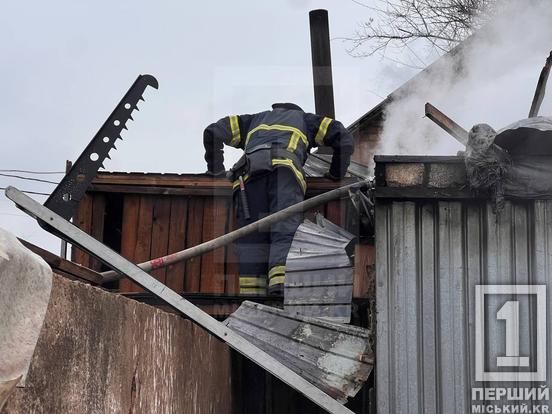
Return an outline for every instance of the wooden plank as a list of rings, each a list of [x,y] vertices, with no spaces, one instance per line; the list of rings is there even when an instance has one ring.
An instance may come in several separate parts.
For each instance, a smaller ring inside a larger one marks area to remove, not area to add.
[[[467,145],[468,139],[468,131],[463,128],[454,121],[432,105],[428,102],[425,106],[425,115],[448,133],[463,145]]]
[[[549,56],[546,60],[545,64],[540,74],[536,88],[531,106],[528,117],[537,117],[545,94],[546,86],[549,75],[552,62],[552,51]]]
[[[121,236],[121,255],[134,263],[137,263],[134,256],[137,240],[137,233],[140,202],[140,196],[136,195],[126,195],[123,201],[122,233]],[[132,292],[136,286],[132,281],[127,278],[122,278],[119,283],[119,290],[122,292]]]
[[[113,184],[139,186],[178,186],[183,187],[187,186],[194,187],[222,187],[231,188],[231,182],[225,178],[215,178],[202,174],[168,174],[146,173],[125,173],[115,172],[113,173],[100,173],[93,179],[93,184]]]
[[[161,196],[153,198],[153,204],[151,238],[151,249],[150,258],[155,258],[164,256],[168,254],[169,231],[170,219],[171,199],[167,196]],[[152,276],[164,283],[166,282],[166,267],[151,272]]]
[[[79,203],[79,207],[73,220],[73,223],[79,228],[90,235],[92,224],[93,197],[86,193]],[[72,251],[72,260],[86,267],[90,267],[90,256],[83,251],[73,246]]]
[[[233,194],[231,187],[216,186],[218,187],[199,186],[195,187],[191,186],[183,187],[155,186],[144,186],[125,184],[113,184],[97,183],[90,186],[86,192],[92,192],[134,194],[146,194],[157,195],[155,194],[182,196],[214,196],[229,197]],[[335,189],[342,185],[329,185],[322,183],[315,182],[311,183],[307,180],[307,186],[306,199]],[[344,186],[353,183],[348,181],[341,184]]]
[[[226,247],[226,293],[235,295],[239,294],[239,274],[237,252],[235,243],[232,243]],[[228,232],[237,229],[235,210],[233,203],[229,203],[228,214]]]
[[[195,187],[191,186],[185,187],[146,186],[141,186],[125,184],[126,185],[116,184],[92,184],[87,191],[94,192],[110,193],[110,192],[128,194],[170,195],[177,196],[213,196],[213,195],[226,197],[231,195],[231,187]]]
[[[375,246],[364,244],[357,244],[355,247],[355,262],[353,288],[353,298],[375,298]]]
[[[151,245],[152,235],[153,213],[153,206],[154,198],[150,196],[140,196],[140,204],[138,220],[137,236],[134,257],[137,262],[145,261],[151,259]],[[142,287],[136,286],[136,291],[144,291]]]
[[[18,239],[22,244],[34,253],[42,257],[50,266],[54,272],[63,276],[70,275],[75,278],[89,282],[93,284],[101,284],[102,278],[100,274],[90,269],[73,262],[64,259],[56,255],[33,244],[22,239]]]
[[[204,293],[224,293],[225,285],[225,248],[221,247],[202,256],[201,270],[200,291]],[[227,213],[228,203],[227,199],[213,198],[207,198],[204,205],[203,228],[203,241],[209,241],[226,233],[228,215]]]
[[[175,187],[181,187],[212,188],[216,187],[225,188],[231,188],[231,183],[225,178],[213,178],[203,174],[169,174],[147,173],[99,172],[92,182],[93,185],[98,184],[120,185],[143,186],[151,186],[156,187],[160,186]],[[355,182],[356,178],[347,177],[337,182],[319,177],[308,177],[307,180],[308,185],[319,190],[330,190],[348,184]]]
[[[230,182],[224,178],[214,179],[201,175],[148,174],[128,173],[99,173],[87,191],[146,194],[184,195],[199,196],[231,196],[232,190]],[[324,178],[314,178],[307,178],[307,191],[306,198],[311,197],[334,189],[355,182],[357,178],[346,178],[338,182],[331,181]]]
[[[138,207],[136,213],[129,214],[129,221],[127,224],[125,219],[127,206],[125,197],[125,205],[123,215],[123,228],[122,253],[128,255],[127,258],[135,263],[145,261],[150,259],[151,245],[151,238],[153,211],[153,198],[148,196],[138,196]],[[127,279],[122,279],[120,285],[121,292],[141,292],[144,290],[139,286]],[[131,198],[133,205],[129,207],[136,210],[136,204],[135,196]],[[131,237],[127,242],[127,237]]]
[[[189,200],[186,247],[189,248],[197,245],[202,242],[203,210],[204,206],[204,197],[196,197]],[[201,257],[194,257],[187,261],[186,262],[185,292],[200,292]]]
[[[171,204],[169,234],[169,241],[168,250],[170,254],[184,249],[186,245],[187,211],[188,213],[188,199],[181,197],[171,197]],[[177,292],[183,292],[186,266],[185,262],[181,262],[175,264],[169,265],[166,271],[166,283],[169,288]]]
[[[326,203],[326,218],[331,221],[335,224],[341,227],[344,227],[346,222],[345,219],[345,212],[346,208],[344,200],[336,200]]]
[[[94,194],[93,198],[92,221],[90,234],[99,241],[103,241],[104,232],[105,214],[106,199],[104,194]],[[90,268],[96,271],[102,271],[102,263],[97,259],[93,257],[90,257]]]

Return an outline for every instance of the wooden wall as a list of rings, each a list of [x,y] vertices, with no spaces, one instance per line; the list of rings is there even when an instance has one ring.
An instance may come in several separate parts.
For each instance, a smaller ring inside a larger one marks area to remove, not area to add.
[[[235,223],[230,184],[224,179],[215,180],[201,175],[184,175],[103,173],[98,176],[82,201],[74,221],[76,225],[99,240],[105,242],[131,261],[138,263],[178,251],[212,239],[234,229]],[[193,259],[151,272],[155,277],[177,292],[238,295],[239,287],[235,248],[231,245]],[[356,262],[360,265],[356,267],[355,297],[365,297],[367,290],[367,268],[373,261],[373,251],[372,247],[358,246]],[[309,211],[304,215],[311,220],[318,211],[338,225],[344,226],[346,221],[346,203],[338,200]],[[307,197],[333,189],[338,184],[322,179],[310,179]],[[101,264],[76,248],[72,258],[79,263],[97,270],[101,270]],[[122,279],[119,286],[120,292],[143,292],[142,288],[127,279]]]

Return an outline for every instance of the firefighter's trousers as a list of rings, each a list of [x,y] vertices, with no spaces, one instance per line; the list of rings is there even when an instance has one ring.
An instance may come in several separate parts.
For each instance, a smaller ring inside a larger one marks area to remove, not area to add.
[[[297,214],[272,225],[269,229],[248,235],[238,240],[237,247],[240,281],[240,293],[244,295],[264,295],[268,293],[277,295],[283,293],[286,259],[295,233],[302,220],[302,214]],[[288,167],[280,167],[267,174],[247,180],[245,184],[246,195],[250,212],[250,219],[245,219],[238,188],[234,195],[234,202],[238,204],[237,213],[237,223],[239,228],[304,200],[304,194],[293,173]]]

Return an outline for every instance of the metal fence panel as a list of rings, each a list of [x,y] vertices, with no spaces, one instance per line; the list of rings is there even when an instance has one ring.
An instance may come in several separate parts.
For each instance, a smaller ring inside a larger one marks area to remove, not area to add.
[[[376,210],[376,236],[377,363],[376,372],[378,413],[470,413],[471,387],[482,387],[483,383],[476,383],[474,370],[475,328],[475,284],[551,284],[552,242],[552,201],[524,201],[508,202],[500,215],[495,215],[490,204],[477,201],[435,201],[419,200],[415,202],[409,201],[378,202]],[[501,346],[505,339],[495,329],[487,338],[490,347]],[[534,349],[533,338],[521,335],[520,347]],[[548,318],[547,340],[550,345],[550,318]],[[552,367],[551,358],[547,358],[548,373]],[[492,301],[499,299],[491,297],[485,306],[492,306]],[[548,302],[546,312],[552,311]]]

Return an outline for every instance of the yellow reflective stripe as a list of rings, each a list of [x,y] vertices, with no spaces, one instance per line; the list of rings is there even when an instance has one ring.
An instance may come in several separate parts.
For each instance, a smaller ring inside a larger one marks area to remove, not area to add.
[[[269,287],[271,287],[278,284],[284,284],[285,280],[285,276],[274,276],[276,277],[271,278],[269,282]]]
[[[262,295],[266,294],[266,288],[262,288],[244,287],[240,287],[240,294],[257,294]]]
[[[299,140],[301,137],[298,133],[294,132],[293,132],[288,146],[287,149],[288,151],[293,152],[297,149],[297,147]],[[308,146],[308,142],[305,142],[305,146],[309,147]]]
[[[294,127],[283,125],[276,124],[274,125],[260,124],[260,125],[252,129],[247,135],[245,146],[246,144],[246,147],[252,135],[252,134],[260,130],[274,130],[285,131],[295,133],[302,139],[306,146],[308,146],[308,140],[305,134],[300,130]]]
[[[233,190],[234,190],[239,187],[239,179],[234,181],[233,180],[232,186]],[[247,175],[246,175],[243,177],[244,183],[248,180],[249,176]]]
[[[304,193],[306,192],[307,185],[302,173],[297,168],[290,159],[273,159],[272,161],[272,165],[283,165],[287,166],[292,169]]]
[[[233,116],[229,116],[232,136],[230,144],[230,146],[237,147],[238,147],[239,144],[241,140],[238,118],[238,117],[234,115]]]
[[[240,287],[266,287],[266,280],[263,276],[263,278],[257,277],[240,277],[239,279],[240,285]]]
[[[286,268],[286,266],[284,265],[278,265],[280,266],[275,266],[270,269],[268,274],[269,278],[270,278],[277,274],[285,274]]]
[[[323,145],[323,141],[325,136],[327,132],[328,127],[332,120],[332,118],[326,117],[324,117],[320,124],[319,128],[315,137],[315,143],[318,145]]]

